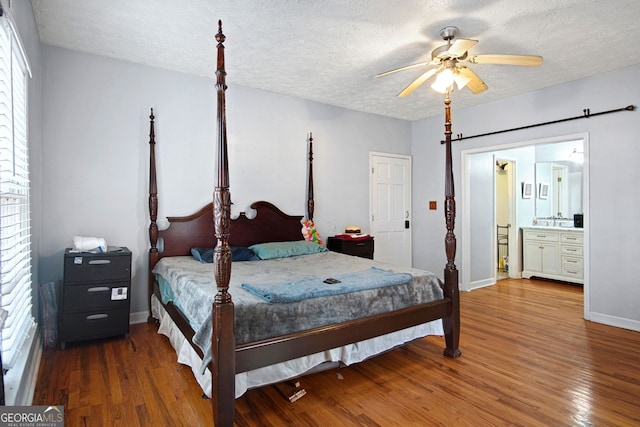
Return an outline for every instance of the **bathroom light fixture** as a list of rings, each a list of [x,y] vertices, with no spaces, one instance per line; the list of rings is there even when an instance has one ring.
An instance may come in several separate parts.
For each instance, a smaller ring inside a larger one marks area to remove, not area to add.
[[[572,152],[571,152],[569,156],[569,160],[575,162],[579,163],[583,162],[584,158],[584,152],[582,151],[578,151],[578,149],[574,148]]]

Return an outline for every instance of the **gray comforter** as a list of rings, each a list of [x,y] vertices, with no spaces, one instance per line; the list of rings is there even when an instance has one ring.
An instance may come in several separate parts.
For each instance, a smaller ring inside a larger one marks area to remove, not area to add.
[[[230,290],[235,306],[235,337],[238,344],[277,336],[289,333],[408,307],[413,305],[443,298],[439,280],[434,274],[421,270],[397,267],[365,259],[332,252],[321,253],[269,260],[240,262],[233,263],[230,286]],[[164,302],[174,300],[187,317],[196,333],[194,341],[205,353],[204,367],[210,360],[210,351],[212,327],[211,320],[211,308],[216,289],[213,273],[213,264],[203,264],[190,257],[172,257],[161,259],[152,272],[164,279],[171,289],[165,292]],[[312,277],[332,277],[366,270],[373,266],[389,271],[412,274],[413,281],[392,286],[285,303],[270,303],[241,288],[241,283],[279,283],[306,279]]]

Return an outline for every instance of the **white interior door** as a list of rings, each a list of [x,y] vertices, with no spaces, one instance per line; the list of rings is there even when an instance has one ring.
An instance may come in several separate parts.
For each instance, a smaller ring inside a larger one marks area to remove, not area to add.
[[[371,175],[371,196],[371,232],[375,240],[374,260],[381,261],[403,266],[412,266],[411,244],[411,157],[378,153],[370,153]]]

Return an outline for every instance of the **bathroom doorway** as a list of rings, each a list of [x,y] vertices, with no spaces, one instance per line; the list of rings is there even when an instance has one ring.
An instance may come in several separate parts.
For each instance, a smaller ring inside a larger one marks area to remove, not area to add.
[[[514,172],[515,168],[515,161],[494,155],[495,159],[495,168],[494,181],[495,219],[494,223],[495,237],[494,243],[495,249],[495,279],[500,280],[509,277],[509,270],[510,252],[513,248],[511,242],[516,242],[515,236],[511,236],[514,222],[515,210]]]
[[[590,273],[588,260],[590,256],[589,237],[589,145],[588,134],[584,133],[534,140],[525,140],[505,146],[496,145],[469,149],[460,151],[462,204],[461,213],[461,222],[462,231],[460,240],[461,252],[461,290],[470,291],[496,283],[497,234],[496,201],[495,185],[497,160],[511,161],[513,178],[511,190],[514,194],[510,199],[515,204],[509,232],[509,270],[510,278],[521,278],[522,266],[522,243],[521,228],[531,226],[535,218],[550,215],[538,212],[536,187],[536,163],[547,161],[557,162],[575,157],[583,163],[581,198],[584,221],[583,225],[584,236],[583,257],[585,261],[583,274],[584,306],[585,319],[590,319],[589,296]]]

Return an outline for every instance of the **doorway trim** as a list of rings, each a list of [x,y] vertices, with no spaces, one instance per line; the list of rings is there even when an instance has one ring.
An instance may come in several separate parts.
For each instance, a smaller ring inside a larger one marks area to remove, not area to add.
[[[470,268],[471,264],[470,243],[471,232],[470,227],[470,198],[469,191],[470,185],[469,156],[479,153],[498,152],[516,148],[557,143],[581,139],[583,143],[584,156],[583,167],[583,201],[584,223],[584,245],[583,249],[584,259],[584,275],[583,294],[584,320],[590,320],[590,231],[589,223],[590,219],[589,182],[589,132],[585,132],[532,140],[526,140],[512,143],[467,149],[462,148],[460,152],[461,176],[461,193],[462,205],[460,221],[463,235],[461,255],[461,277],[460,289],[470,291]],[[513,227],[519,228],[517,208]],[[521,241],[518,232],[518,237],[515,243],[519,249]]]

